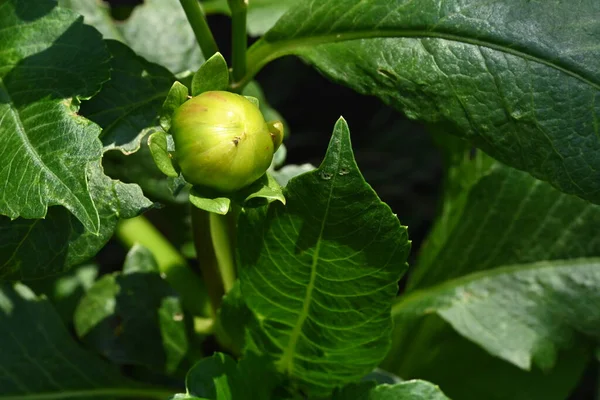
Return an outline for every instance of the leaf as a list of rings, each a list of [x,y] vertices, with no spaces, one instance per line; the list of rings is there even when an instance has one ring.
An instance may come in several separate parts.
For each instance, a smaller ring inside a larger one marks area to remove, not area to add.
[[[149,136],[148,141],[148,146],[157,167],[167,176],[175,178],[179,176],[175,166],[171,155],[168,150],[167,137],[163,131],[157,131]]]
[[[247,22],[247,30],[250,36],[260,36],[267,32],[287,10],[299,2],[299,0],[253,0],[248,3]],[[226,0],[208,0],[202,2],[203,8],[207,14],[224,14],[229,15],[230,11]]]
[[[419,380],[406,381],[408,382],[397,383],[392,385],[386,384],[376,386],[371,382],[367,382],[356,384],[352,384],[342,389],[334,394],[333,400],[449,400],[438,387],[428,382]]]
[[[279,184],[284,188],[290,180],[298,176],[307,172],[313,171],[316,168],[311,164],[306,163],[301,165],[292,164],[286,165],[272,173],[273,176]]]
[[[87,164],[101,158],[98,127],[76,115],[78,99],[92,96],[109,77],[108,61],[109,55],[102,44],[100,36],[94,29],[84,25],[74,12],[57,8],[55,3],[49,0],[6,0],[2,2],[0,53],[0,140],[1,156],[0,181],[4,183],[0,203],[0,213],[11,218],[44,218],[50,205],[62,205],[74,214],[88,230],[97,233],[99,229],[98,212],[89,193],[85,171]]]
[[[537,2],[519,0],[394,2],[383,0],[313,0],[298,3],[260,40],[250,49],[248,55],[249,77],[271,60],[289,54],[300,55],[334,81],[343,83],[364,94],[375,95],[412,118],[443,126],[446,130],[469,140],[498,160],[549,182],[563,192],[570,193],[600,204],[600,158],[595,156],[600,148],[598,123],[600,75],[596,66],[600,57],[600,20],[594,17],[600,12],[600,4],[593,0],[587,0],[573,4],[557,0]]]
[[[172,116],[176,109],[184,103],[188,98],[188,88],[184,85],[177,81],[175,81],[171,87],[163,104],[160,113],[160,125],[167,133],[170,129]]]
[[[220,194],[214,193],[212,191],[196,187],[192,187],[189,194],[189,201],[196,207],[202,210],[222,215],[225,215],[230,211],[231,199]]]
[[[192,96],[196,96],[207,91],[216,91],[227,90],[229,83],[229,70],[226,62],[221,53],[217,52],[201,65],[198,71],[194,75],[192,81]]]
[[[99,234],[96,235],[86,230],[77,218],[61,207],[51,207],[45,219],[33,220],[19,219],[12,221],[5,217],[0,217],[0,279],[9,280],[37,279],[61,273],[91,258],[103,247],[113,234],[117,223],[122,218],[131,218],[152,207],[152,202],[145,198],[140,188],[136,185],[115,181],[104,175],[99,163],[88,168],[90,194],[99,211],[100,219]]]
[[[262,177],[252,184],[236,193],[234,197],[240,204],[245,206],[258,205],[275,201],[279,201],[283,204],[287,204],[281,187],[273,177],[269,173],[265,173]]]
[[[406,230],[362,178],[352,154],[348,128],[342,118],[336,124],[325,160],[318,169],[293,179],[284,190],[287,206],[273,202],[268,208],[248,209],[239,217],[238,252],[242,294],[261,327],[252,332],[253,339],[274,362],[278,370],[299,381],[300,385],[314,395],[325,396],[336,387],[358,379],[371,371],[385,355],[389,347],[391,324],[389,307],[397,291],[397,281],[404,271],[409,247]]]
[[[98,266],[94,264],[83,264],[72,269],[66,273],[53,277],[29,282],[29,287],[39,296],[43,295],[49,299],[65,324],[71,324],[75,309],[81,298],[93,284],[98,275]]]
[[[402,322],[396,319],[395,337],[400,333],[410,334],[412,339],[407,339],[403,342],[404,346],[394,350],[395,357],[386,361],[385,367],[400,373],[403,377],[425,379],[436,383],[442,387],[445,393],[453,399],[470,400],[565,400],[577,385],[589,360],[590,350],[588,345],[576,346],[560,354],[556,367],[550,371],[543,372],[535,367],[532,371],[524,371],[506,362],[492,356],[480,347],[461,336],[435,314],[422,319]],[[418,323],[418,329],[413,325],[414,321]]]
[[[204,60],[191,27],[178,0],[145,0],[144,4],[137,6],[127,20],[117,26],[127,44],[137,53],[149,61],[162,65],[175,74],[188,70],[196,71]]]
[[[188,345],[185,329],[183,312],[176,294],[160,276],[156,262],[148,249],[135,245],[130,251],[122,272],[118,272],[104,276],[93,285],[83,298],[76,309],[74,321],[77,335],[111,361],[118,364],[137,364],[170,374],[174,372],[186,354]]]
[[[113,40],[106,40],[106,45],[112,56],[111,61],[111,80],[103,85],[102,90],[89,101],[84,101],[81,106],[81,114],[100,125],[103,129],[101,136],[104,147],[104,151],[117,149],[126,154],[133,153],[139,149],[141,140],[148,128],[158,125],[157,117],[163,102],[175,78],[169,71],[138,56],[124,44]]]
[[[543,370],[551,369],[555,365],[559,349],[571,347],[581,334],[600,341],[600,262],[596,259],[579,259],[507,266],[464,276],[427,289],[412,291],[393,306],[393,317],[400,319],[433,313],[437,313],[462,335],[483,347],[493,355],[506,360],[523,369],[529,370],[533,361]]]
[[[251,81],[243,88],[242,93],[244,96],[255,97],[258,101],[258,106],[266,122],[273,121],[281,121],[284,125],[284,133],[285,137],[289,136],[290,130],[288,125],[280,113],[271,106],[268,102],[260,85],[255,81]],[[276,154],[283,148],[280,146],[276,153]]]
[[[36,297],[32,291],[23,284],[0,284],[0,340],[2,352],[0,382],[0,399],[11,399],[36,397],[59,398],[63,397],[81,398],[92,397],[100,399],[108,399],[123,396],[151,397],[156,398],[169,396],[159,389],[145,387],[127,380],[121,376],[115,368],[80,348],[72,339],[62,324],[59,317],[47,300]]]
[[[214,353],[212,357],[202,359],[187,373],[186,380],[187,395],[210,400],[261,400],[271,398],[271,394],[277,382],[274,372],[270,370],[261,357],[251,355],[242,359],[237,363],[228,355],[221,353]],[[188,397],[174,397],[178,398],[190,398]]]

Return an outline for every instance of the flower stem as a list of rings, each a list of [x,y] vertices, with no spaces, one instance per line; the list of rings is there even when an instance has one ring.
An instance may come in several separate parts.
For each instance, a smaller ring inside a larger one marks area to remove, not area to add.
[[[232,73],[234,81],[239,81],[245,76],[246,72],[247,58],[246,60],[247,40],[246,26],[247,22],[247,0],[228,0],[229,6],[231,11],[232,23]]]
[[[180,294],[184,307],[195,316],[210,316],[210,311],[206,288],[204,282],[189,266],[184,258],[162,234],[142,215],[135,218],[119,221],[116,232],[117,238],[126,246],[130,248],[137,243],[149,249],[152,253],[157,262],[160,272],[171,286]]]
[[[188,20],[194,32],[197,41],[206,60],[209,58],[217,52],[218,52],[218,48],[212,33],[208,25],[205,17],[202,11],[198,0],[179,0],[184,10]]]

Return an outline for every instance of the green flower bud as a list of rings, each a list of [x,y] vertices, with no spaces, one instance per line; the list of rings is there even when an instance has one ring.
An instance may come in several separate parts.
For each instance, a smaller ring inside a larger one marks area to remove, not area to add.
[[[171,121],[171,132],[174,139],[177,161],[184,177],[189,183],[209,187],[225,193],[234,192],[251,184],[263,175],[270,165],[275,151],[281,143],[283,136],[283,125],[278,121],[267,124],[257,106],[243,96],[223,91],[209,91],[201,94],[187,101],[176,110]]]

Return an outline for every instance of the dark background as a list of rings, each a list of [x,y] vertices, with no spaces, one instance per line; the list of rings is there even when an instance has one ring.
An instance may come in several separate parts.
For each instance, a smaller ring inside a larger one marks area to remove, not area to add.
[[[349,123],[356,160],[367,181],[398,216],[403,225],[407,225],[413,249],[409,262],[413,262],[424,239],[437,213],[440,199],[443,174],[441,155],[422,124],[409,120],[374,97],[362,96],[347,88],[330,82],[297,58],[287,57],[273,62],[263,69],[256,78],[262,87],[269,102],[285,118],[291,131],[285,142],[288,151],[287,163],[298,164],[309,162],[317,167],[325,153],[334,124],[341,115]],[[224,16],[210,16],[208,20],[222,54],[230,61],[231,26],[229,18]],[[595,365],[590,367],[581,385],[569,400],[594,400],[598,371]],[[125,254],[125,248],[112,240],[98,256],[104,265],[112,264],[109,269],[121,267]],[[144,0],[105,0],[111,4],[113,15],[117,19],[126,19],[135,5],[141,4]],[[165,209],[147,215],[167,234],[170,228],[165,223]]]

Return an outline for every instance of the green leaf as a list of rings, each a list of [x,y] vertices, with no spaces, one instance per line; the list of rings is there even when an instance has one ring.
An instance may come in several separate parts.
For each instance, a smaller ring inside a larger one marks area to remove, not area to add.
[[[493,355],[508,361],[523,369],[529,370],[533,361],[543,370],[549,370],[555,365],[559,349],[570,347],[581,334],[600,341],[600,261],[596,259],[577,259],[501,267],[464,276],[427,289],[413,291],[394,305],[392,315],[400,320],[426,314],[436,313],[453,326],[456,331],[484,348]]]
[[[239,217],[238,251],[242,294],[261,327],[252,332],[253,339],[274,362],[278,370],[298,381],[301,387],[316,395],[327,395],[336,387],[361,378],[376,366],[389,349],[391,328],[390,304],[397,292],[397,281],[406,268],[406,258],[410,247],[405,228],[365,182],[353,158],[348,127],[342,118],[336,125],[325,159],[318,169],[291,180],[284,192],[288,204],[271,203],[268,208],[248,209]]]
[[[37,220],[18,219],[14,221],[0,216],[0,279],[14,280],[36,279],[61,273],[91,258],[103,247],[113,234],[117,223],[122,218],[131,218],[152,207],[152,203],[144,197],[140,188],[134,184],[125,184],[111,179],[103,174],[102,168],[98,163],[88,168],[90,194],[98,209],[100,217],[100,228],[98,236],[86,230],[77,218],[61,207],[51,207],[45,219]]]
[[[253,0],[248,3],[247,22],[247,32],[252,36],[260,36],[267,32],[287,10],[299,2],[299,0]],[[207,14],[224,14],[229,15],[230,11],[226,0],[208,0],[202,2],[203,8]]]
[[[228,343],[228,347],[233,349],[236,354],[241,354],[245,346],[247,330],[250,325],[256,322],[253,318],[252,312],[248,309],[241,291],[239,280],[237,280],[232,289],[224,295],[222,304],[218,312],[218,322],[223,332],[227,337]]]
[[[84,341],[114,363],[143,365],[169,374],[174,372],[186,354],[188,345],[185,329],[183,312],[176,294],[160,276],[157,265],[150,251],[140,246],[134,246],[130,251],[122,272],[118,272],[104,276],[93,285],[82,299],[76,310],[74,320],[76,332]]]
[[[62,205],[74,214],[88,230],[97,233],[99,229],[99,215],[88,190],[85,166],[101,157],[98,127],[76,114],[80,98],[90,97],[100,89],[100,85],[109,78],[108,55],[99,35],[94,29],[84,25],[74,12],[58,8],[52,0],[34,0],[26,2],[19,0],[4,0],[2,4],[2,13],[0,17],[0,143],[2,163],[0,170],[0,181],[4,183],[0,205],[0,213],[11,218],[44,218],[50,205]]]
[[[214,193],[212,191],[195,186],[190,190],[189,197],[189,201],[196,207],[205,211],[223,215],[225,215],[230,211],[231,199],[220,194]]]
[[[188,88],[184,85],[177,81],[175,81],[171,87],[166,98],[163,103],[162,108],[160,112],[160,125],[167,133],[170,129],[172,116],[176,109],[184,103],[188,98]]]
[[[65,324],[71,324],[74,312],[80,300],[90,287],[92,286],[98,275],[98,266],[94,264],[83,264],[72,269],[66,273],[59,275],[55,277],[32,281],[27,284],[38,296],[46,296],[53,305]]]
[[[0,284],[0,343],[2,343],[2,356],[0,360],[0,367],[3,372],[0,376],[0,399],[57,398],[83,398],[110,399],[122,396],[142,398],[166,398],[170,393],[153,388],[147,388],[127,380],[120,375],[114,366],[108,364],[78,346],[72,339],[55,311],[46,299],[36,297],[32,291],[23,284]]]
[[[125,21],[117,25],[126,43],[138,54],[150,61],[162,65],[175,74],[188,70],[196,71],[204,60],[191,27],[178,0],[145,0],[143,4],[136,7],[129,18]]]
[[[193,76],[191,91],[193,97],[207,91],[218,91],[227,90],[229,83],[229,70],[225,60],[221,53],[217,52],[205,62]]]
[[[488,1],[448,1],[392,2],[385,0],[313,0],[298,3],[259,41],[248,51],[248,80],[261,67],[275,58],[289,54],[299,55],[313,64],[334,81],[346,84],[361,93],[375,95],[413,118],[444,126],[446,130],[467,139],[504,163],[528,172],[560,189],[600,204],[600,165],[597,115],[600,111],[600,72],[596,67],[600,58],[600,19],[595,17],[600,11],[600,4],[594,0],[585,0],[576,4],[555,0],[541,2],[518,0]]]
[[[104,147],[104,151],[117,149],[126,154],[133,153],[139,149],[141,140],[148,128],[158,125],[157,117],[163,102],[175,77],[165,68],[147,61],[136,54],[124,44],[113,40],[106,40],[106,45],[112,56],[111,61],[111,79],[103,85],[102,90],[90,100],[82,103],[81,108],[81,114],[100,125],[103,129],[101,137]]]
[[[397,383],[392,385],[386,384],[376,386],[373,382],[365,382],[357,384],[352,384],[336,392],[331,400],[449,400],[438,387],[428,382],[419,380],[413,380],[407,382]]]
[[[296,177],[307,172],[313,171],[316,168],[311,164],[306,163],[301,165],[292,164],[286,165],[278,170],[272,172],[272,175],[275,179],[281,186],[285,187],[291,179]]]
[[[270,105],[266,98],[262,89],[259,84],[255,81],[251,81],[246,85],[242,91],[242,95],[256,98],[258,101],[258,106],[266,122],[273,121],[281,121],[284,125],[284,133],[285,137],[289,136],[290,130],[288,125],[281,114]],[[278,151],[283,148],[281,145]]]
[[[286,200],[282,191],[282,188],[279,184],[269,173],[265,173],[261,178],[246,188],[239,191],[234,197],[240,204],[246,206],[260,204],[264,204],[264,200],[268,203],[275,201],[278,201],[286,205]]]
[[[162,131],[157,131],[149,136],[148,141],[148,146],[157,167],[167,176],[175,178],[179,176],[175,166],[171,155],[168,150],[167,139],[167,135]]]
[[[191,368],[186,377],[187,394],[198,398],[214,400],[261,400],[271,398],[271,393],[278,381],[275,372],[271,370],[263,358],[252,354],[243,358],[237,363],[228,355],[221,353],[215,353],[212,357],[204,358]],[[188,397],[174,397],[178,398],[190,398]]]

